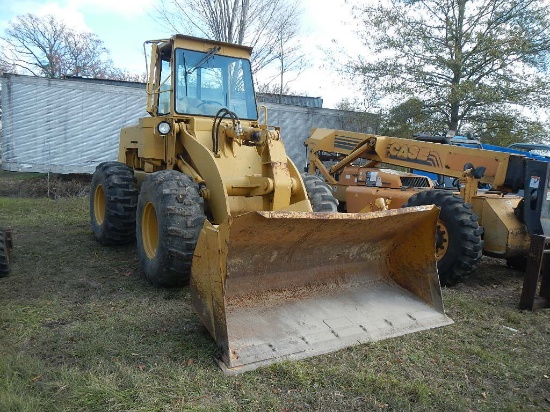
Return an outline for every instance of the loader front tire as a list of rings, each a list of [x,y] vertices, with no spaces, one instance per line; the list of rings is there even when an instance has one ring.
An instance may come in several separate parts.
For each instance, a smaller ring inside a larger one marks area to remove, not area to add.
[[[142,183],[138,201],[136,227],[137,248],[142,268],[148,281],[155,286],[170,287],[186,286],[190,278],[192,260],[197,241],[205,220],[204,201],[200,195],[198,186],[188,175],[172,170],[165,170],[149,174]]]
[[[3,231],[0,231],[0,277],[5,277],[9,275],[10,273],[10,268],[9,255],[8,246],[4,241]]]
[[[318,176],[309,174],[302,174],[302,178],[304,183],[308,198],[312,206],[313,212],[337,212],[338,204],[338,200],[333,195],[329,186],[325,183],[323,179]]]
[[[434,204],[440,208],[440,212],[437,224],[436,243],[436,258],[440,281],[442,285],[451,286],[461,281],[475,269],[482,256],[483,243],[482,238],[483,229],[479,225],[477,216],[472,210],[470,204],[464,202],[461,197],[449,191],[441,190],[427,190],[413,194],[403,207],[427,205]]]
[[[121,162],[103,162],[97,166],[92,179],[90,191],[90,220],[93,233],[98,242],[104,245],[120,245],[132,242],[135,238],[135,221],[138,193],[137,184],[131,168]]]

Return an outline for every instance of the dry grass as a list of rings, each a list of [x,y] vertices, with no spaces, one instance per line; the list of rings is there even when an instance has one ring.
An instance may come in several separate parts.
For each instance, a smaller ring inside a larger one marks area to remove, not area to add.
[[[3,171],[0,170],[0,196],[7,197],[29,197],[33,198],[42,197],[47,197],[51,199],[57,199],[75,196],[77,197],[89,195],[89,184],[91,180],[91,175],[70,175],[50,174],[28,173],[18,173]]]
[[[550,363],[548,359],[548,345],[550,341],[550,311],[522,312],[517,309],[522,277],[497,260],[485,258],[474,278],[456,288],[442,291],[447,310],[455,325],[346,349],[326,356],[275,365],[234,377],[226,377],[215,364],[216,346],[193,312],[188,289],[178,290],[155,289],[148,285],[141,274],[134,246],[106,249],[95,242],[88,225],[88,199],[83,197],[57,199],[0,197],[0,227],[10,226],[14,232],[13,275],[0,280],[0,411],[7,411],[409,411],[550,411]]]

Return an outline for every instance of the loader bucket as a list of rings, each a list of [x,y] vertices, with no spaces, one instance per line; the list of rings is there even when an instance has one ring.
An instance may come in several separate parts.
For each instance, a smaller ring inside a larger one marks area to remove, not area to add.
[[[194,306],[200,318],[223,351],[218,364],[228,373],[236,373],[287,359],[299,359],[322,354],[360,343],[388,338],[453,323],[444,313],[435,259],[435,237],[438,209],[431,205],[362,214],[291,212],[253,212],[230,218],[227,223],[214,226],[206,222],[199,237],[192,265],[191,292]]]

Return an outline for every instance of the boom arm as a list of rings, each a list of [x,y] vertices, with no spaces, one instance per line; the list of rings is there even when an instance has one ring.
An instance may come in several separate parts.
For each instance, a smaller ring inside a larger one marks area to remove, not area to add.
[[[309,149],[308,154],[309,172],[313,174],[317,168],[329,181],[334,180],[334,175],[344,167],[359,158],[366,159],[376,163],[385,163],[458,178],[465,178],[469,175],[483,183],[491,184],[495,189],[507,191],[516,190],[522,186],[522,170],[509,166],[521,163],[524,157],[508,153],[446,145],[400,138],[374,135],[329,129],[313,129],[311,136],[305,142]],[[334,153],[345,156],[341,160],[329,169],[321,167],[322,153]]]

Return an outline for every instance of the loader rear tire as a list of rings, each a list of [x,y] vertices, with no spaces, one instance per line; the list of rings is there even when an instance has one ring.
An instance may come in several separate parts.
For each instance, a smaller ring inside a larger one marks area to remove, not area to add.
[[[482,257],[483,243],[482,237],[483,229],[479,225],[477,216],[472,210],[470,204],[464,202],[461,197],[449,191],[441,190],[426,190],[414,194],[403,207],[435,204],[440,208],[440,212],[437,225],[436,244],[436,258],[440,281],[442,285],[451,286],[461,281],[474,270]]]
[[[5,244],[3,234],[1,230],[0,232],[0,277],[5,277],[9,275],[10,273],[10,268],[9,255],[8,246],[9,245]]]
[[[307,194],[314,212],[337,212],[338,204],[338,200],[333,195],[329,186],[325,183],[323,179],[318,176],[309,174],[302,174],[302,176]]]
[[[121,162],[104,162],[97,166],[92,179],[90,193],[90,220],[93,233],[98,242],[104,245],[119,245],[131,243],[135,238],[135,221],[138,193],[137,184],[131,168]]]
[[[197,241],[205,220],[204,201],[200,195],[198,186],[188,175],[172,170],[165,170],[149,174],[142,183],[138,201],[136,227],[137,248],[141,264],[147,280],[155,286],[170,287],[186,286],[190,278],[192,260]]]

